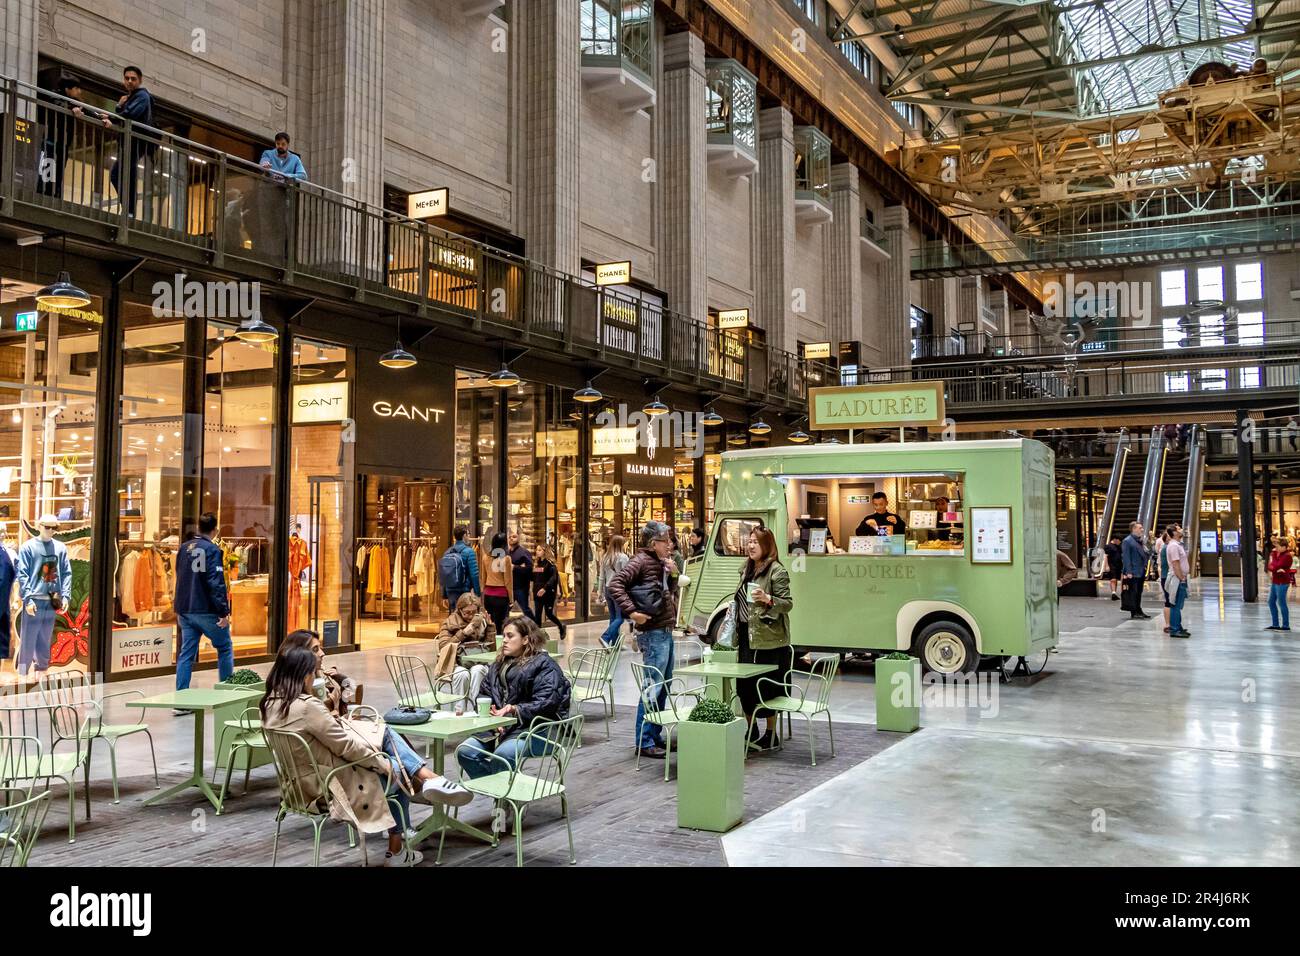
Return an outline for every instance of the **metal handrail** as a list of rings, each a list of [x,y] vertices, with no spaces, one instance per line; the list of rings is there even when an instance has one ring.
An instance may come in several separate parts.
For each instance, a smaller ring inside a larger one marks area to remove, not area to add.
[[[376,305],[459,316],[467,327],[668,375],[670,380],[794,405],[804,399],[809,382],[835,378],[830,364],[808,360],[767,343],[742,343],[699,319],[594,284],[590,281],[312,183],[283,180],[249,161],[86,104],[86,116],[73,115],[64,96],[1,76],[0,213],[13,218],[29,207],[65,215],[77,224],[61,230],[102,240],[106,233],[125,247],[145,237],[150,244],[169,243],[214,268],[248,267],[277,270],[286,285],[309,283],[350,302],[364,291]],[[72,190],[63,182],[56,197],[40,177],[40,156],[51,142],[77,180]],[[14,140],[17,123],[23,123],[24,143]]]

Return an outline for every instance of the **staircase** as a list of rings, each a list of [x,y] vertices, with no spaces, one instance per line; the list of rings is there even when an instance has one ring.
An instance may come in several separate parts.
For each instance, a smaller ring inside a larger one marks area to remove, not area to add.
[[[1164,471],[1161,483],[1154,525],[1150,530],[1153,535],[1159,535],[1168,524],[1184,522],[1183,509],[1189,469],[1187,453],[1167,452],[1164,461]]]

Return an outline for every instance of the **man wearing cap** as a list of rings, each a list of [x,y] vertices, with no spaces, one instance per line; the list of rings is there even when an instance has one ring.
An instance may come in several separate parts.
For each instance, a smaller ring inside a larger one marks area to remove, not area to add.
[[[52,636],[56,614],[70,605],[72,578],[71,567],[66,546],[53,537],[60,525],[59,518],[49,513],[38,518],[39,536],[26,540],[19,549],[16,571],[23,611],[20,629],[20,648],[17,668],[19,675],[26,676],[34,663],[38,679],[49,668]]]
[[[210,512],[199,517],[198,530],[181,548],[176,565],[176,592],[174,605],[181,631],[181,645],[176,674],[176,690],[188,689],[193,666],[197,658],[201,636],[206,636],[218,654],[218,675],[224,682],[234,671],[232,639],[229,626],[231,610],[224,572],[222,549],[210,539],[217,527],[217,517]]]
[[[674,663],[673,628],[677,613],[678,572],[671,559],[673,543],[669,526],[660,521],[649,521],[640,535],[641,548],[608,583],[608,593],[625,617],[633,623],[637,647],[643,655],[643,663],[663,678],[654,694],[661,709],[667,696],[667,684],[672,678]],[[661,728],[644,720],[644,698],[638,705],[635,729],[638,749],[643,757],[665,759]],[[653,682],[656,675],[650,674],[646,679]]]

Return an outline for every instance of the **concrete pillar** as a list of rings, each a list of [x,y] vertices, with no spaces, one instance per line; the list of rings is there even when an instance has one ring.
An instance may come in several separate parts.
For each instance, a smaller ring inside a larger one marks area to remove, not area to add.
[[[383,204],[384,0],[321,0],[315,6],[311,30],[309,124],[300,134],[304,142],[303,154],[311,157],[310,181],[381,208]]]
[[[11,77],[28,84],[36,84],[40,0],[0,0],[0,75]]]
[[[987,291],[984,279],[978,276],[966,276],[960,278],[958,301],[958,327],[971,332],[981,332],[985,329],[981,324],[981,314],[987,303]]]
[[[831,188],[830,201],[834,217],[831,223],[821,228],[828,231],[825,286],[827,293],[826,321],[828,337],[834,351],[840,341],[860,341],[862,337],[862,266],[861,262],[859,172],[855,165],[845,163],[832,166],[830,181]]]
[[[307,45],[304,68],[307,124],[298,133],[294,146],[307,159],[310,181],[348,197],[381,209],[383,205],[384,0],[319,0],[304,26]],[[301,199],[312,204],[305,217],[314,237],[306,248],[299,243],[300,254],[310,257],[314,262],[359,277],[381,279],[385,271],[382,224],[329,203],[314,201],[306,194]]]
[[[658,194],[663,205],[662,282],[671,309],[702,320],[707,311],[707,162],[705,118],[706,73],[703,39],[688,31],[665,36],[663,51],[663,82],[658,101],[662,119],[662,187]]]
[[[521,133],[519,195],[520,203],[519,227],[528,257],[566,273],[577,274],[580,270],[579,233],[579,134],[581,94],[579,3],[525,3],[511,5],[520,47],[520,117]]]
[[[791,271],[793,246],[795,238],[793,121],[789,111],[779,106],[759,111],[759,164],[757,198],[757,217],[756,300],[759,324],[766,330],[768,344],[793,352],[797,349],[796,317],[792,309]]]
[[[881,219],[892,258],[882,265],[880,306],[875,318],[874,328],[864,328],[864,336],[880,343],[881,361],[892,367],[911,366],[910,303],[912,247],[909,224],[909,216],[905,206],[887,206]]]

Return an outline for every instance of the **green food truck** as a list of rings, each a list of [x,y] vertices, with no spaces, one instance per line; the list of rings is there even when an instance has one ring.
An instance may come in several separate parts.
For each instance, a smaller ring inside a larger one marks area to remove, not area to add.
[[[926,669],[946,673],[974,671],[983,657],[1043,659],[1059,640],[1055,581],[1054,466],[1052,451],[1037,441],[1017,439],[793,447],[726,452],[722,457],[715,502],[715,516],[703,554],[688,561],[678,625],[714,640],[739,581],[750,531],[761,524],[774,530],[781,560],[789,570],[794,605],[791,615],[792,639],[799,649],[878,652],[907,651],[919,657]]]

